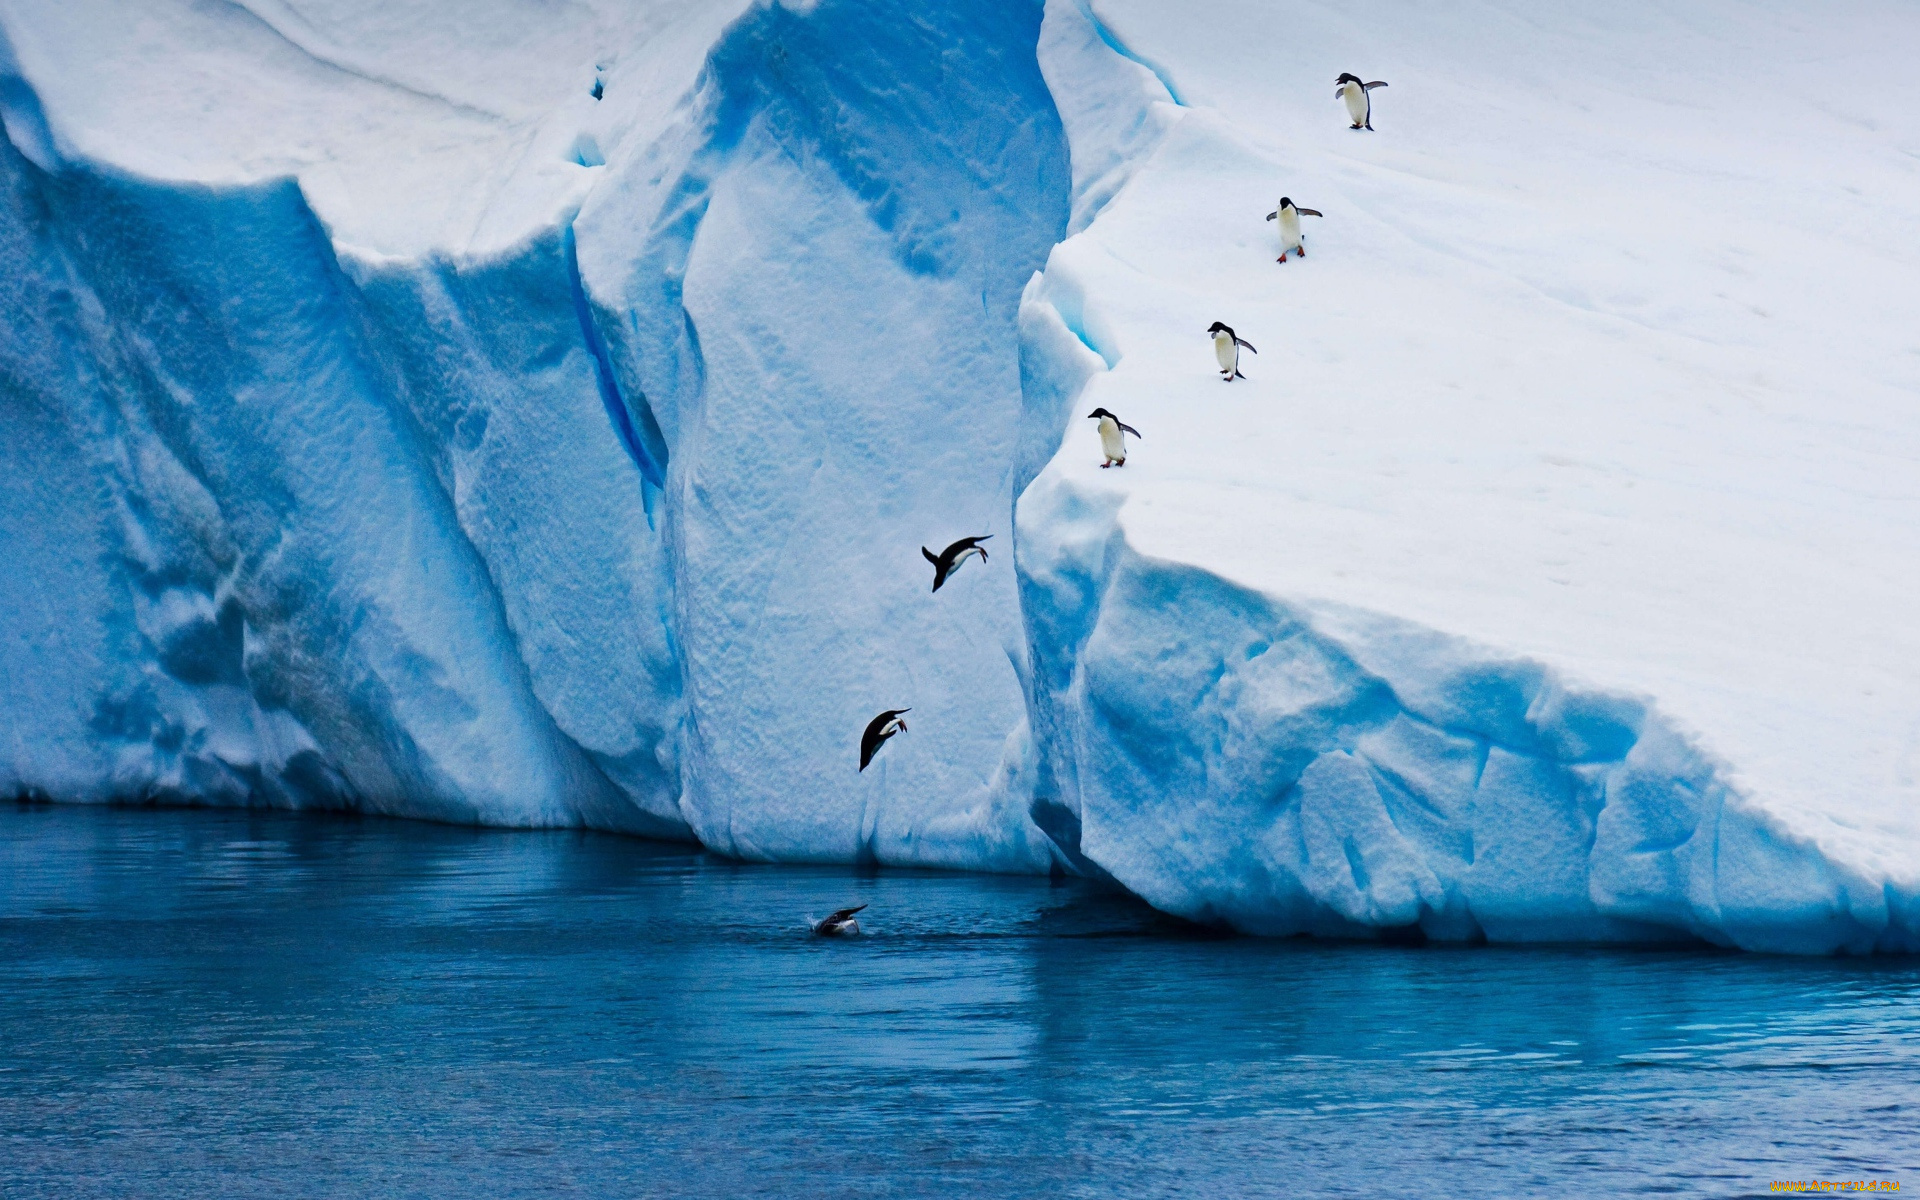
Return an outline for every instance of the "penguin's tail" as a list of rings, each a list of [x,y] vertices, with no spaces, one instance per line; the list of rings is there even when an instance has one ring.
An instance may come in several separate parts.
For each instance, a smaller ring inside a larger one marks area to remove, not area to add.
[[[1237,368],[1231,377],[1232,378],[1243,379],[1247,378]]]

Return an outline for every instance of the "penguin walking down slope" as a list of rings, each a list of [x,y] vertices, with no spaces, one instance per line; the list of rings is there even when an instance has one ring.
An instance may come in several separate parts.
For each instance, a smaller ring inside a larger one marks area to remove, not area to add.
[[[897,733],[904,732],[907,728],[900,716],[911,709],[883,711],[871,720],[864,731],[861,742],[859,771],[863,772],[884,743]]]
[[[976,555],[984,562],[988,557],[986,550],[979,543],[989,539],[992,535],[963,538],[951,544],[937,556],[923,545],[922,554],[934,567],[935,573],[932,591],[937,592],[968,558]]]
[[[1281,254],[1277,261],[1284,263],[1289,253],[1297,251],[1303,259],[1305,252],[1299,217],[1303,215],[1323,217],[1322,213],[1314,209],[1297,208],[1289,198],[1282,196],[1276,211],[1267,215],[1268,222],[1278,220],[1281,243]]]
[[[1217,321],[1210,326],[1208,333],[1212,335],[1216,358],[1224,381],[1229,382],[1236,378],[1246,378],[1238,369],[1239,349],[1243,348],[1257,355],[1257,350],[1250,344],[1237,337],[1231,327]]]
[[[1137,438],[1141,436],[1138,431],[1119,421],[1117,417],[1102,407],[1089,414],[1087,419],[1098,419],[1097,427],[1101,440],[1105,460],[1101,465],[1103,469],[1115,466],[1125,466],[1126,454],[1123,435],[1129,433]]]
[[[1337,79],[1336,96],[1343,100],[1352,123],[1351,128],[1373,130],[1370,121],[1370,90],[1388,86],[1384,81],[1364,82],[1351,73],[1342,73]]]

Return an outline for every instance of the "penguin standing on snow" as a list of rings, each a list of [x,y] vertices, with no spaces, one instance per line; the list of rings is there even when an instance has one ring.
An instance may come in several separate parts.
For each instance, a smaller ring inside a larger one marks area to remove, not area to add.
[[[1126,459],[1124,434],[1132,434],[1137,438],[1141,436],[1138,431],[1119,421],[1117,417],[1102,407],[1089,414],[1087,419],[1097,419],[1099,423],[1097,427],[1101,440],[1105,461],[1101,464],[1103,469],[1114,466],[1124,466]]]
[[[1238,338],[1231,327],[1217,321],[1210,326],[1208,333],[1212,335],[1216,358],[1224,381],[1229,382],[1236,378],[1246,378],[1238,369],[1240,347],[1257,354],[1257,350],[1248,343]]]
[[[1352,123],[1351,128],[1373,130],[1370,121],[1370,90],[1388,86],[1384,81],[1364,82],[1351,73],[1342,73],[1337,79],[1336,96],[1343,100]]]
[[[897,733],[904,732],[907,728],[900,716],[911,709],[885,710],[871,720],[865,729],[861,742],[859,771],[863,772],[884,743]]]
[[[1299,217],[1303,215],[1322,217],[1323,213],[1312,209],[1297,208],[1289,198],[1282,196],[1276,211],[1267,215],[1268,222],[1278,220],[1282,251],[1278,261],[1284,264],[1289,253],[1297,251],[1303,259],[1305,252]]]
[[[963,538],[951,544],[937,556],[923,545],[922,554],[935,568],[932,591],[937,592],[968,558],[977,555],[984,562],[988,557],[985,549],[979,544],[993,535],[980,536]]]

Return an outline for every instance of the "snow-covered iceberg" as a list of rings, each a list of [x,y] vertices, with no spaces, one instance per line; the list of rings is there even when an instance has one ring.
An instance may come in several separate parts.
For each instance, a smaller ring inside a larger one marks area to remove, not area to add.
[[[696,840],[732,856],[1105,874],[1168,911],[1257,931],[1509,940],[1674,938],[1801,952],[1920,948],[1920,671],[1909,662],[1914,440],[1913,265],[1886,235],[1914,217],[1912,99],[1864,8],[1808,30],[1791,10],[1725,6],[1691,26],[1657,10],[1445,16],[1403,5],[1358,31],[1336,7],[1223,4],[1210,22],[1140,0],[679,2],[431,5],[0,0],[0,450],[14,485],[0,494],[0,789],[71,799],[339,807],[508,825],[584,825]],[[1324,211],[1304,260],[1276,266],[1266,214],[1282,192]],[[1108,406],[1144,433],[1125,469],[1102,472],[1087,410]],[[1373,135],[1344,129],[1332,76],[1387,77]],[[934,594],[920,548],[986,532],[989,555]],[[1242,382],[1221,386],[1202,329],[1220,318],[1259,347]],[[874,711],[911,706],[911,729],[857,773],[858,733]],[[1890,92],[1870,114],[1828,97],[1836,64]]]

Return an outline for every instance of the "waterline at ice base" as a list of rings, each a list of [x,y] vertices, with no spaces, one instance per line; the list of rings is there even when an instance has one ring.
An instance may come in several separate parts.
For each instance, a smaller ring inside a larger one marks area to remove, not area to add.
[[[1169,914],[1258,934],[1496,942],[1702,942],[1792,954],[1920,951],[1920,340],[1919,97],[1902,56],[1920,16],[1857,3],[1814,17],[1785,4],[1484,9],[1471,20],[1400,3],[1359,24],[1333,4],[1207,3],[1205,17],[1149,0],[825,0],[316,4],[0,0],[0,793],[71,802],[330,808],[510,827],[581,826],[691,842],[738,859],[1083,875],[1112,882]],[[1345,71],[1372,83],[1358,128],[1334,88]],[[1873,79],[1867,108],[1837,89]]]

